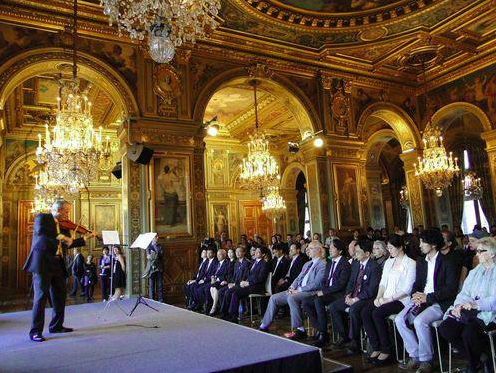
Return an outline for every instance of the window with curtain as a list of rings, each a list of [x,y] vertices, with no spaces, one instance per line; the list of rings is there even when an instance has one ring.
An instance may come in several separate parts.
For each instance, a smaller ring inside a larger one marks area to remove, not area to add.
[[[473,229],[476,224],[480,224],[482,227],[486,227],[489,232],[490,227],[479,200],[475,201],[471,200],[469,201],[464,201],[463,207],[462,226],[462,231],[466,234],[472,233]],[[470,163],[468,151],[464,149],[463,154],[463,162],[464,170],[468,170],[470,167]],[[479,222],[477,218],[479,216],[480,220]]]
[[[304,222],[304,234],[306,234],[306,232],[311,230],[310,221],[309,211],[308,204],[308,195],[306,191],[305,192],[305,212],[304,217],[305,215]]]

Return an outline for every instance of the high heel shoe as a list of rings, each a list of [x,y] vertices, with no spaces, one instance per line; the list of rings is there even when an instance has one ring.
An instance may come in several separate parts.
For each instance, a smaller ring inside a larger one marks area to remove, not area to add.
[[[385,359],[380,360],[378,357],[372,362],[374,365],[381,366],[388,365],[392,363],[393,359],[391,354]]]
[[[374,357],[373,357],[370,355],[366,357],[365,361],[368,363],[374,363],[376,359],[377,359],[379,355],[378,355]]]

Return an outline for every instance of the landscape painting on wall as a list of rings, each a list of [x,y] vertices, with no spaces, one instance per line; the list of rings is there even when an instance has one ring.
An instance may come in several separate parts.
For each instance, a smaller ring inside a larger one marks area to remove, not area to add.
[[[153,159],[150,170],[151,175],[152,195],[152,230],[156,232],[161,236],[171,237],[178,236],[188,236],[192,234],[191,227],[191,206],[190,195],[191,191],[190,184],[190,158],[188,155],[172,154],[156,154]]]

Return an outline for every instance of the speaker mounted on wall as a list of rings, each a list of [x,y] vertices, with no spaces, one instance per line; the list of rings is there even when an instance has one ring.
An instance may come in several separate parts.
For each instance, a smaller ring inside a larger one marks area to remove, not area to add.
[[[121,162],[117,162],[116,166],[112,169],[111,173],[118,179],[121,179],[122,177],[122,166]]]

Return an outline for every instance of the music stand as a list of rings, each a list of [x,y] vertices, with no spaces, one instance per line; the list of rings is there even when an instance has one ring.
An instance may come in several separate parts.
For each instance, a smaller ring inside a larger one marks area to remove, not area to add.
[[[112,293],[113,287],[114,265],[115,261],[115,257],[113,251],[114,246],[120,245],[120,241],[119,236],[117,231],[102,231],[102,239],[105,246],[109,246],[109,252],[111,260],[110,285],[110,295],[109,299],[106,304],[99,317],[105,313],[109,309],[111,304],[114,302],[117,307],[127,316],[128,316],[127,312],[118,304],[114,298]]]
[[[146,250],[153,240],[157,234],[153,232],[148,233],[140,234],[129,248],[130,249],[141,249]],[[139,294],[134,305],[128,316],[131,317],[134,312],[140,304],[141,304],[159,313],[159,310],[151,306],[147,303],[146,298]]]

